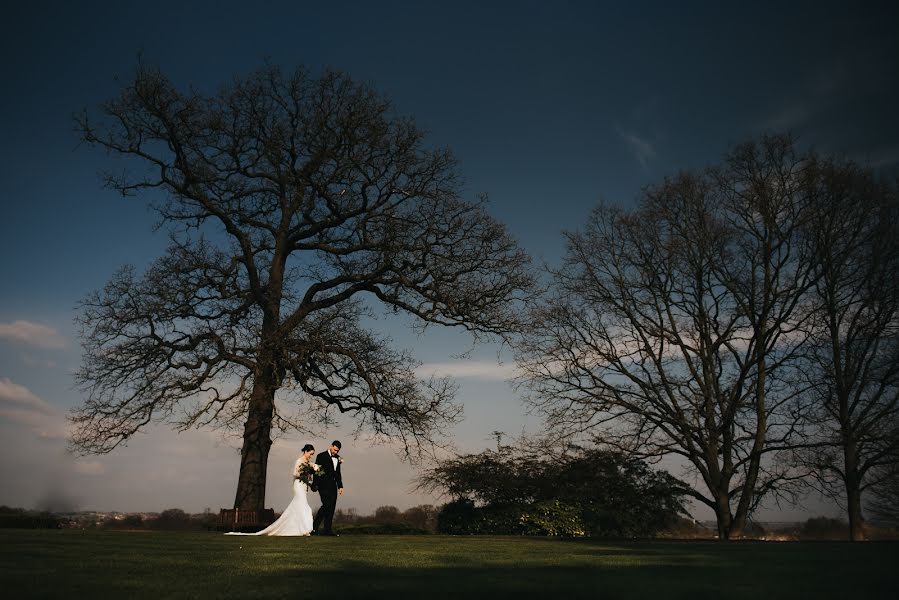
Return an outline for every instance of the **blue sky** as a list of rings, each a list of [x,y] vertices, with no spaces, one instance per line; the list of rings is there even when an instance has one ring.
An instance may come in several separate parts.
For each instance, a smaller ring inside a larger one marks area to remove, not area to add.
[[[104,282],[121,263],[145,267],[165,247],[166,234],[153,231],[154,217],[140,200],[120,198],[100,186],[96,173],[109,164],[104,154],[78,145],[70,115],[113,96],[134,69],[139,52],[180,85],[210,90],[269,61],[284,66],[333,67],[370,83],[392,99],[398,113],[413,115],[434,146],[449,146],[460,160],[468,195],[489,194],[489,209],[537,260],[553,263],[562,255],[562,229],[575,229],[599,199],[625,204],[633,202],[641,188],[681,169],[700,167],[717,161],[730,145],[767,132],[793,131],[805,145],[855,158],[891,174],[899,171],[899,36],[895,36],[896,10],[890,3],[767,3],[635,2],[628,5],[587,2],[318,2],[274,0],[263,5],[233,2],[80,3],[30,2],[5,9],[2,72],[0,274],[0,503],[21,506],[68,502],[84,508],[142,510],[231,506],[238,471],[237,442],[207,431],[177,435],[159,427],[112,456],[74,460],[63,452],[64,413],[81,400],[70,376],[81,360],[73,319],[76,302]],[[412,348],[428,369],[457,374],[467,419],[452,433],[460,449],[472,452],[490,444],[490,431],[518,432],[537,425],[504,380],[512,367],[496,363],[496,347],[479,347],[466,362],[452,357],[470,346],[463,334],[433,330],[419,338],[394,321],[381,323],[400,346]],[[334,435],[344,437],[348,493],[340,503],[366,512],[384,503],[405,507],[434,499],[407,493],[412,472],[385,447],[373,447],[340,429],[312,442],[323,447]],[[280,510],[290,495],[286,475],[303,440],[289,437],[276,442],[270,464],[268,503]]]

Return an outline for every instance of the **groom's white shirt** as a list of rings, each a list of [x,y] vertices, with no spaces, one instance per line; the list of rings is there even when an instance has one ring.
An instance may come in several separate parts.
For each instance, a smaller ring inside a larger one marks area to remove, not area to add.
[[[328,453],[332,461],[335,472],[336,471],[338,463],[338,458],[331,454],[330,450],[329,449]]]

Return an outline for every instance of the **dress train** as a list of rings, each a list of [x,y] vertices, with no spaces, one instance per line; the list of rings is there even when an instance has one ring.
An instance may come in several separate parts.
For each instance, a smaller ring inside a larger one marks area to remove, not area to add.
[[[299,479],[295,479],[293,485],[294,496],[290,503],[278,519],[263,530],[253,533],[229,532],[225,535],[285,536],[307,536],[311,534],[313,526],[313,514],[307,499],[307,485]]]

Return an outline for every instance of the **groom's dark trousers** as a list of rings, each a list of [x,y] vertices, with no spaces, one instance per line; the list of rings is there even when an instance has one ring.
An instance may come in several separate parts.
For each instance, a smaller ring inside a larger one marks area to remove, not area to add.
[[[332,533],[332,526],[338,494],[336,482],[332,481],[325,481],[319,487],[319,493],[322,504],[317,513],[314,520],[313,527],[314,531],[324,534],[328,534]],[[322,524],[325,526],[321,529]]]

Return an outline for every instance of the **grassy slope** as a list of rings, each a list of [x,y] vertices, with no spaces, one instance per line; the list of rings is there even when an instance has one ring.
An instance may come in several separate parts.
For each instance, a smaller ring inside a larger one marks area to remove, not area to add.
[[[412,592],[425,592],[428,598],[505,597],[678,598],[749,598],[767,600],[778,598],[894,598],[899,585],[896,573],[899,543],[786,543],[640,542],[631,543],[533,538],[414,536],[345,536],[338,538],[240,538],[207,533],[0,530],[0,587],[9,597],[276,598],[290,597],[405,598]]]

